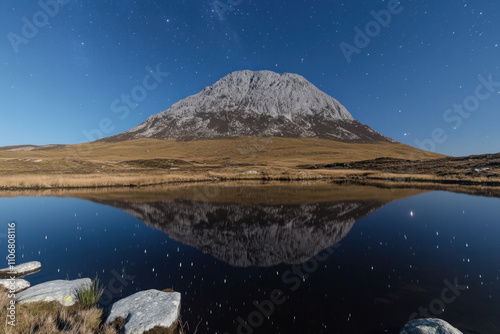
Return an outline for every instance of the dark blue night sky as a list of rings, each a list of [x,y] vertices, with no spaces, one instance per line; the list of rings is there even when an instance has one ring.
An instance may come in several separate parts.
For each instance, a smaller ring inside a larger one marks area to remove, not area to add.
[[[108,136],[127,130],[178,101],[201,90],[230,72],[245,69],[298,73],[345,105],[355,118],[385,135],[407,144],[453,155],[500,152],[500,2],[491,0],[431,1],[392,0],[379,1],[282,1],[220,0],[122,1],[43,0],[39,1],[5,0],[0,3],[0,113],[0,146],[22,144],[77,143],[96,139],[99,134]]]

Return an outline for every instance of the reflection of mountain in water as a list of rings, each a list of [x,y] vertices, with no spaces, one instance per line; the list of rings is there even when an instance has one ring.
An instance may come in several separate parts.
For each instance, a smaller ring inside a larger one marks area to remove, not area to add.
[[[169,237],[185,244],[190,245],[231,265],[240,267],[257,266],[272,266],[280,263],[295,264],[301,263],[312,257],[324,249],[338,242],[346,236],[356,220],[368,215],[386,203],[380,201],[368,200],[349,200],[326,203],[295,205],[257,205],[251,206],[238,204],[198,202],[187,200],[177,200],[145,202],[106,200],[99,200],[98,202],[120,208],[157,229],[165,232]]]

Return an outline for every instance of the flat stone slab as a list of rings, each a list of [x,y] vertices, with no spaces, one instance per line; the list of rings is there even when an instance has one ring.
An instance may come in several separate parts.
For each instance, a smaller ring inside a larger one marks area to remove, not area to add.
[[[59,280],[51,281],[33,286],[24,291],[21,292],[16,295],[17,302],[21,303],[42,302],[49,302],[56,301],[65,306],[70,306],[75,304],[78,300],[77,293],[80,288],[84,286],[90,286],[93,282],[88,278],[84,278],[71,281],[67,280]]]
[[[440,319],[432,318],[428,318],[424,319],[419,319],[413,320],[407,323],[401,331],[400,334],[463,334],[462,332],[455,328],[445,321]]]
[[[12,268],[13,269],[9,268],[0,269],[0,277],[5,278],[7,278],[7,276],[13,276],[20,277],[28,275],[37,272],[41,269],[41,263],[37,261],[31,261],[33,262],[29,262],[17,265]]]
[[[14,294],[22,291],[25,290],[30,287],[30,283],[27,281],[23,279],[17,279],[13,280],[7,279],[0,279],[0,286],[4,287],[8,290],[14,290]]]
[[[141,334],[157,326],[168,328],[175,324],[179,317],[180,313],[181,294],[177,292],[163,292],[155,289],[151,290],[142,291],[118,301],[111,306],[110,313],[106,321],[107,325],[112,323],[119,317],[126,319],[124,327],[125,334]]]

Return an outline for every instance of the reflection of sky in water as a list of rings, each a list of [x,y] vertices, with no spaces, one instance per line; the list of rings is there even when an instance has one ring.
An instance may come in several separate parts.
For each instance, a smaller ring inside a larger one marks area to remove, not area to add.
[[[238,316],[245,318],[256,308],[251,302],[269,299],[273,289],[281,289],[289,300],[278,307],[259,329],[265,332],[322,332],[337,333],[398,332],[410,315],[439,298],[446,285],[443,281],[457,282],[468,287],[437,316],[453,323],[456,327],[483,332],[494,332],[500,328],[500,247],[499,200],[495,199],[440,192],[433,192],[391,203],[357,222],[333,253],[308,276],[303,276],[299,285],[291,265],[279,265],[266,268],[236,268],[194,248],[168,238],[166,234],[156,230],[118,209],[77,199],[37,198],[0,198],[0,212],[5,223],[11,220],[17,221],[17,263],[34,260],[42,261],[43,270],[27,279],[33,284],[55,279],[99,276],[106,285],[119,273],[135,277],[117,284],[115,288],[123,284],[123,296],[140,290],[172,288],[182,293],[183,318],[193,325],[201,320],[202,332],[236,333]],[[6,239],[0,237],[0,247],[5,248]]]

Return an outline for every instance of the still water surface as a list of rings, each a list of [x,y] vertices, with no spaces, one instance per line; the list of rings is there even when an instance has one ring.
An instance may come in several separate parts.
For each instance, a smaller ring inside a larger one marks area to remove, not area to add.
[[[375,189],[371,187],[305,184],[265,185],[240,184],[151,189],[147,190],[74,193],[45,193],[41,196],[0,198],[0,211],[5,230],[9,221],[17,221],[17,261],[41,261],[43,270],[27,278],[33,285],[50,280],[98,276],[107,287],[103,305],[141,290],[171,288],[182,293],[182,319],[194,327],[199,321],[200,333],[397,333],[411,316],[436,316],[446,320],[466,333],[500,333],[500,199],[436,191]],[[6,236],[0,231],[0,247],[6,249]]]

